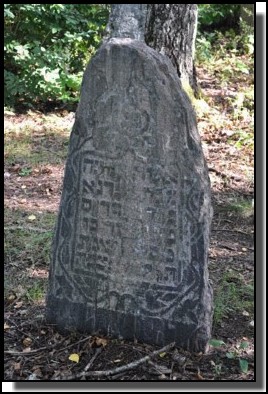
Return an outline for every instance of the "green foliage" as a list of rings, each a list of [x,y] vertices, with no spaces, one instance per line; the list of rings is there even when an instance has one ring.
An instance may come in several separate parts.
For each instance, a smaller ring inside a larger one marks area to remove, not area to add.
[[[33,231],[28,228],[30,222],[25,219],[26,214],[27,215],[32,213],[30,212],[25,213],[18,210],[12,210],[6,207],[5,212],[5,224],[7,227],[5,237],[5,251],[7,262],[11,264],[20,264],[21,260],[29,264],[29,265],[34,264],[48,265],[50,256],[51,244],[54,225],[55,225],[56,215],[51,213],[39,214],[37,218],[38,224],[40,227],[47,231],[41,233]]]
[[[22,176],[28,176],[32,173],[32,169],[30,168],[29,168],[25,167],[27,168],[23,168],[19,171],[19,175]]]
[[[240,4],[198,4],[198,17],[199,27],[201,31],[210,29],[211,28],[216,28],[223,27],[226,29],[237,26],[239,21],[240,9]]]
[[[243,217],[247,217],[249,214],[254,212],[252,208],[252,201],[248,199],[242,198],[235,198],[237,199],[231,199],[234,201],[230,202],[231,203],[225,206],[226,210],[235,212],[241,216]]]
[[[225,342],[221,340],[214,339],[210,339],[209,344],[210,346],[217,347],[222,346],[226,346]]]
[[[250,68],[241,60],[237,59],[237,55],[253,55],[254,51],[254,34],[251,32],[242,32],[238,35],[232,28],[224,33],[220,31],[208,32],[198,32],[196,40],[196,58],[198,63],[210,63],[209,66],[219,69],[220,66],[224,71],[222,74],[225,79],[235,75],[237,73],[242,73],[246,74],[253,73],[253,57],[252,60],[252,67]]]
[[[235,141],[235,143],[234,145],[239,148],[243,147],[244,146],[248,146],[251,148],[255,147],[254,146],[254,137],[253,132],[251,133],[247,132],[243,130],[239,130],[232,134],[232,135],[228,142],[232,142]]]
[[[243,310],[247,310],[251,313],[253,313],[254,295],[254,288],[252,285],[244,284],[241,278],[231,271],[228,272],[222,277],[214,297],[214,323],[217,324],[221,322],[223,318],[227,318],[231,314],[238,312],[242,313]]]
[[[238,359],[241,372],[243,373],[247,373],[248,371],[248,361],[239,357],[241,356],[241,352],[247,348],[248,348],[249,344],[248,342],[244,341],[242,341],[238,347],[237,345],[237,349],[231,350],[233,351],[226,352],[226,357],[229,359]],[[212,339],[209,341],[209,345],[213,347],[226,346],[225,342],[221,341],[223,340]],[[221,364],[216,365],[213,361],[214,370],[216,375],[219,375],[221,372]]]
[[[213,63],[215,57],[222,60],[232,57],[238,54],[247,54],[252,55],[254,52],[254,33],[253,24],[249,22],[253,17],[253,8],[247,9],[246,5],[234,4],[199,4],[198,11],[198,27],[196,43],[196,55],[198,62],[209,62]],[[230,72],[232,67],[232,73],[239,71],[246,73],[250,71],[247,66],[239,60],[234,69],[232,64],[227,72]],[[246,13],[247,18],[243,17]]]
[[[5,110],[5,114],[9,114],[5,119],[5,128],[4,132],[5,140],[5,164],[10,165],[19,164],[21,168],[20,167],[19,176],[26,176],[31,175],[34,171],[34,167],[41,165],[54,164],[62,164],[67,157],[68,143],[73,122],[72,118],[66,118],[52,114],[41,114],[35,115],[34,112],[28,111],[28,117],[22,122],[14,122],[13,117],[11,112]]]
[[[19,100],[30,104],[37,101],[57,100],[68,102],[77,101],[83,71],[88,61],[100,43],[102,34],[108,18],[108,10],[107,5],[95,4],[4,4],[5,28],[4,46],[5,54],[5,69],[4,73],[5,83],[5,105],[15,105]]]
[[[39,281],[36,281],[33,285],[33,286],[28,289],[25,295],[28,300],[29,301],[33,302],[38,301],[43,299],[44,297],[45,290],[43,282]]]
[[[239,362],[240,368],[243,373],[247,373],[248,371],[248,361],[244,359],[240,359],[239,357]]]
[[[229,359],[238,359],[241,372],[243,373],[247,373],[248,371],[248,361],[244,359],[240,358],[240,352],[249,347],[249,343],[245,341],[242,341],[239,346],[238,349],[232,350],[234,351],[228,352],[226,353],[226,357]]]

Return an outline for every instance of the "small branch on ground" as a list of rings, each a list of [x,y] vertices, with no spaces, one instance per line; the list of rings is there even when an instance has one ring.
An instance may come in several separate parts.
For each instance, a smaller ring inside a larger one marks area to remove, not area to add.
[[[43,350],[51,350],[57,346],[58,346],[63,342],[66,340],[64,338],[62,341],[49,346],[38,348],[40,349],[35,349],[25,352],[21,351],[21,352],[17,351],[13,351],[9,350],[3,352],[6,354],[14,355],[18,355],[29,356],[35,353],[39,352]],[[59,350],[58,352],[60,352],[64,350],[74,346],[91,338],[91,336],[87,336],[89,337],[84,338],[73,344],[67,346]]]
[[[96,349],[95,353],[89,362],[84,369],[84,372],[87,372],[92,366],[94,362],[97,357],[101,352],[103,349],[104,348],[100,347]]]
[[[237,174],[232,174],[228,175],[212,167],[208,167],[208,170],[212,172],[215,172],[217,176],[218,175],[224,178],[226,178],[233,179],[237,181],[241,181],[242,179],[242,177],[235,175]]]
[[[8,354],[16,356],[17,355],[29,356],[35,353],[39,352],[43,350],[46,350],[51,349],[46,346],[47,347],[43,347],[38,349],[31,350],[26,352],[20,351],[22,352],[16,351],[8,351],[10,350],[4,351],[4,354]]]
[[[26,333],[20,329],[18,325],[12,320],[8,317],[4,318],[9,321],[12,325],[14,325],[17,331],[19,331],[19,332],[27,337],[32,338],[30,339],[35,340],[35,338],[28,333]]]
[[[68,349],[68,348],[76,346],[76,345],[86,341],[92,338],[92,335],[89,336],[80,340],[73,344],[71,344],[59,350],[58,353],[63,351],[64,350]]]
[[[53,230],[49,229],[45,229],[33,227],[21,226],[11,226],[9,227],[4,227],[4,230],[7,231],[13,231],[20,230],[27,231],[31,231],[43,233],[51,232]]]
[[[248,233],[241,230],[231,229],[212,229],[212,232],[219,231],[231,232],[235,232],[247,235],[251,235],[254,233]]]
[[[155,363],[150,360],[149,359],[148,364],[154,368],[154,371],[152,371],[152,374],[159,375],[165,374],[169,374],[169,376],[172,372],[172,369],[165,367],[167,366],[160,365]]]
[[[161,349],[155,351],[144,357],[140,359],[125,365],[118,367],[114,369],[108,370],[83,372],[76,375],[74,375],[70,377],[64,378],[64,380],[74,380],[88,376],[89,377],[98,377],[105,376],[105,377],[114,375],[123,372],[137,368],[139,366],[144,363],[148,361],[152,358],[163,352],[167,352],[175,346],[175,342],[172,343],[166,346]],[[57,377],[55,380],[59,380]]]

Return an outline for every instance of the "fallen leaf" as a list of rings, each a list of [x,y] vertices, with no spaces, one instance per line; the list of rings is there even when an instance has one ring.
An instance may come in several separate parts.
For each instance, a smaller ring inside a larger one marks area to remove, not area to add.
[[[16,299],[16,295],[14,294],[12,294],[8,296],[7,300],[10,302],[14,301]]]
[[[166,353],[167,352],[163,352],[158,355],[162,358],[165,357]]]
[[[10,327],[7,323],[4,323],[4,330],[8,330]]]
[[[249,342],[245,341],[244,341],[240,343],[240,347],[241,349],[245,349],[248,348],[249,344]]]
[[[26,337],[23,341],[23,345],[26,347],[30,347],[28,346],[32,343],[32,339],[28,337]]]
[[[245,311],[243,311],[242,314],[244,316],[249,316],[249,312]]]
[[[20,370],[21,368],[21,363],[19,362],[15,363],[14,364],[14,370]]]
[[[35,368],[34,366],[33,370],[36,376],[38,377],[42,377],[43,374],[42,373],[41,369],[39,367]]]
[[[14,307],[15,309],[19,309],[23,304],[23,301],[19,301],[18,303],[17,301]]]
[[[69,360],[77,363],[79,362],[79,355],[75,353],[73,355],[72,353],[69,357]]]
[[[104,338],[97,337],[95,341],[97,346],[103,346],[103,347],[107,346],[108,340]]]
[[[204,378],[200,373],[199,371],[196,376],[198,380],[204,380]]]
[[[243,373],[247,373],[248,371],[248,361],[243,359],[239,359],[239,362],[240,368]]]
[[[30,215],[29,217],[28,215],[28,220],[32,221],[36,219],[36,216],[34,215]]]
[[[221,340],[213,339],[212,339],[209,341],[209,345],[214,346],[212,347],[216,347],[221,346],[226,344]]]

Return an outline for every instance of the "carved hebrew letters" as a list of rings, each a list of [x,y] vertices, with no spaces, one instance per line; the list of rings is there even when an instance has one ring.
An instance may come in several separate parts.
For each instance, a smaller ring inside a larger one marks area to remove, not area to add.
[[[47,301],[48,319],[63,329],[75,329],[123,338],[136,338],[143,341],[160,345],[175,341],[178,345],[191,350],[204,351],[210,335],[212,314],[212,295],[208,279],[207,258],[211,217],[210,184],[198,134],[193,109],[169,60],[139,41],[126,38],[112,38],[103,45],[91,61],[84,75],[80,101],[72,134],[65,172],[63,190],[58,221],[55,235]]]

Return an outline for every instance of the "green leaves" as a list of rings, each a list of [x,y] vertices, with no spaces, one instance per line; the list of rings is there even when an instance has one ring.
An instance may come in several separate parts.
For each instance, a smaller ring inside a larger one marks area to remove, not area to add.
[[[238,21],[240,8],[240,4],[199,4],[198,9],[198,21],[200,26],[202,30],[211,26],[220,27],[230,27]]]
[[[221,340],[213,339],[212,338],[209,342],[209,345],[214,347],[225,346],[226,346],[225,342]]]
[[[247,360],[241,359],[239,359],[239,362],[240,368],[243,373],[247,373],[248,371],[248,364]]]
[[[249,344],[247,341],[243,341],[241,342],[239,347],[241,348],[239,349],[244,349],[248,348]]]
[[[234,351],[228,352],[226,353],[226,357],[229,359],[238,359],[239,364],[241,372],[243,373],[247,373],[248,371],[248,361],[244,359],[240,358],[240,355],[241,351],[247,349],[249,346],[249,342],[245,341],[242,341],[238,347]]]
[[[71,101],[78,100],[82,74],[89,59],[99,45],[102,33],[108,20],[108,9],[106,5],[97,4],[93,5],[89,4],[8,4],[4,6],[5,24],[5,105],[12,106],[19,100],[28,103],[32,103],[36,101],[58,100]]]

